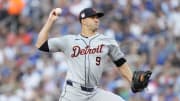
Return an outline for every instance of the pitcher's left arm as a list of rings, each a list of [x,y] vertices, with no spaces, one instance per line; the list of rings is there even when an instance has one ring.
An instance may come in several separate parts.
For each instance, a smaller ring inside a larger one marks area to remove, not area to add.
[[[133,74],[128,64],[129,63],[124,62],[126,63],[122,64],[119,68],[118,66],[118,69],[120,73],[129,83],[130,85],[132,81]]]

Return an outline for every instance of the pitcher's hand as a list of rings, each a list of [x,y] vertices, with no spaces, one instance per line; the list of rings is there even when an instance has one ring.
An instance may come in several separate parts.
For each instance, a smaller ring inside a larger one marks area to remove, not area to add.
[[[61,14],[62,13],[62,9],[60,8],[56,8],[54,9],[50,12],[48,20],[52,21],[52,22],[56,21]]]

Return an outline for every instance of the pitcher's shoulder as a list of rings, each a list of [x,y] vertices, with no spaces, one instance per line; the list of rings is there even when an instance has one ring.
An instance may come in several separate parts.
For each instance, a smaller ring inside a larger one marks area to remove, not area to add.
[[[100,34],[99,39],[101,40],[110,41],[114,40],[114,41],[116,40],[112,38],[103,34]]]
[[[115,39],[108,36],[102,34],[101,36],[100,34],[99,40],[103,42],[104,44],[109,45],[113,45],[118,46],[118,43]]]

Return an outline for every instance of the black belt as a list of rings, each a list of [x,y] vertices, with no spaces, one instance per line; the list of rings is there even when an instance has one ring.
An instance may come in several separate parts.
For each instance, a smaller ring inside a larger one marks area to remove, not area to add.
[[[89,88],[82,86],[80,86],[81,90],[88,92],[91,92],[95,89],[93,88]],[[73,82],[69,80],[66,81],[67,85],[73,86]]]

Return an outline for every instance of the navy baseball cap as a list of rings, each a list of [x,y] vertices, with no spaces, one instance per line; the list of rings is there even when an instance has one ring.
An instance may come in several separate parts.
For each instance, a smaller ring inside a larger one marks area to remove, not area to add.
[[[82,10],[79,15],[79,19],[80,23],[82,18],[83,19],[88,17],[97,16],[99,18],[105,15],[104,14],[103,12],[100,12],[93,8],[86,8]]]

